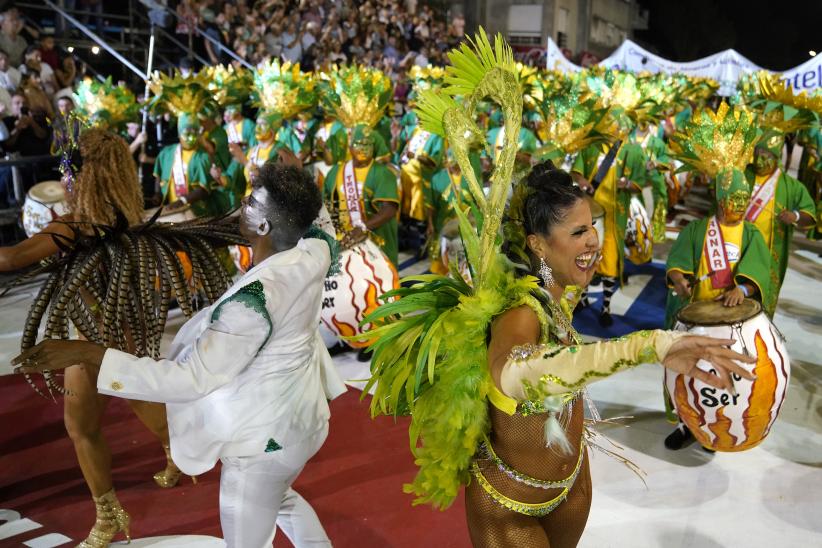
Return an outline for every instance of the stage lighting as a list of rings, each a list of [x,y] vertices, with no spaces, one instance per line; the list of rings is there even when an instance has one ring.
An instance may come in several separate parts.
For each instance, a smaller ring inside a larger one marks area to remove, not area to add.
[[[817,52],[813,50],[810,50],[809,53],[810,56],[813,57],[817,55]]]
[[[65,49],[67,49],[68,53],[72,53],[74,52],[74,48],[73,46],[69,46]]]
[[[91,48],[91,52],[95,55],[99,54],[100,50],[100,48],[96,45]]]

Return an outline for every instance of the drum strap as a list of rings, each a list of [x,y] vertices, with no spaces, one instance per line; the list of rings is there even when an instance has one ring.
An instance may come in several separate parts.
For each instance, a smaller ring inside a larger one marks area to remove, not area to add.
[[[610,148],[607,153],[594,176],[591,182],[594,188],[596,189],[605,177],[614,161],[623,141],[618,139]]]
[[[711,273],[711,281],[713,289],[722,289],[728,287],[733,284],[731,266],[727,256],[724,241],[720,227],[714,215],[709,222],[705,242],[705,251],[707,259],[708,268]]]
[[[773,197],[775,193],[776,185],[780,172],[777,168],[770,178],[760,185],[755,188],[746,213],[746,220],[750,222],[755,222],[759,216]]]
[[[418,153],[424,146],[431,134],[428,132],[419,128],[416,128],[413,135],[406,148],[407,153],[403,155],[402,163],[407,163],[408,159],[407,152],[411,152],[416,156]]]
[[[343,190],[351,225],[356,228],[367,230],[363,219],[363,214],[360,205],[360,200],[358,183],[356,177],[353,161],[349,161],[344,165],[343,176]]]
[[[186,179],[187,169],[187,164],[183,162],[182,151],[182,146],[178,144],[175,153],[174,162],[172,168],[172,175],[175,193],[176,197],[185,196],[188,194],[188,187]]]

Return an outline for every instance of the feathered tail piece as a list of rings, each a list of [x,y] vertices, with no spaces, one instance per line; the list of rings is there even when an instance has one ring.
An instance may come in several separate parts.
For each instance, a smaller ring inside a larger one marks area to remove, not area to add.
[[[36,345],[39,328],[45,319],[44,339],[68,339],[70,322],[89,341],[143,356],[158,357],[170,303],[174,298],[186,316],[194,315],[195,300],[201,292],[212,303],[230,286],[230,278],[216,248],[233,244],[248,245],[239,232],[237,220],[232,218],[200,219],[179,223],[156,223],[159,212],[147,223],[131,228],[119,212],[114,226],[84,225],[66,223],[74,232],[73,237],[52,236],[63,254],[48,261],[37,271],[47,276],[28,313],[21,340],[21,351]],[[52,375],[44,375],[47,390],[66,393]],[[16,280],[9,283],[0,294],[16,284]]]

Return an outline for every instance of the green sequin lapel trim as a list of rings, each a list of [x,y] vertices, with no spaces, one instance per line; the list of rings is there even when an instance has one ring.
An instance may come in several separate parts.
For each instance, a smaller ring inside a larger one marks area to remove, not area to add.
[[[271,319],[266,307],[265,295],[262,283],[258,279],[244,286],[232,295],[219,303],[212,313],[211,322],[217,321],[221,314],[223,306],[227,303],[232,302],[239,302],[251,310],[261,315],[267,323],[268,327],[268,331],[265,340],[257,351],[259,351],[266,343],[271,335],[273,328]]]
[[[324,240],[328,244],[331,257],[331,262],[326,277],[330,277],[339,273],[341,269],[340,255],[341,249],[338,241],[322,229],[316,225],[312,225],[302,238],[312,238]]]

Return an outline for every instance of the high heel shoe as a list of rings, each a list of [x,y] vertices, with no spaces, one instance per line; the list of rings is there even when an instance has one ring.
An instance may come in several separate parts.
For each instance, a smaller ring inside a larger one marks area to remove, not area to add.
[[[156,484],[160,487],[166,489],[171,488],[177,485],[182,474],[180,470],[173,461],[171,455],[169,446],[164,445],[163,447],[167,458],[167,464],[165,469],[155,474],[153,478]],[[196,484],[197,482],[196,477],[192,476],[192,483]]]
[[[96,521],[87,538],[79,544],[76,548],[104,548],[108,547],[113,538],[120,532],[124,532],[126,539],[130,544],[130,516],[121,506],[113,489],[99,497],[93,497],[96,509]]]

